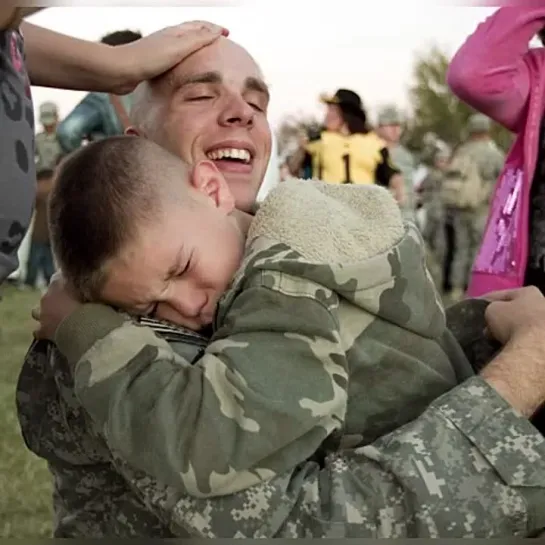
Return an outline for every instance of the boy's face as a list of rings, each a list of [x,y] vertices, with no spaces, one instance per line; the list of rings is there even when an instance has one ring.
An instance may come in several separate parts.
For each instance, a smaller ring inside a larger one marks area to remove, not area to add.
[[[156,317],[196,330],[203,328],[212,322],[218,301],[229,285],[242,259],[245,237],[232,214],[234,207],[234,199],[224,179],[211,162],[203,161],[192,170],[189,190],[191,196],[179,202],[167,202],[156,223],[141,229],[135,238],[118,257],[107,265],[107,279],[100,300],[136,314],[149,314],[155,310]]]

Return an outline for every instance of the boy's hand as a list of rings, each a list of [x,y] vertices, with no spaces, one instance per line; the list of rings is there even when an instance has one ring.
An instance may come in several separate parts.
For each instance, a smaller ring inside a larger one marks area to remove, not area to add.
[[[64,319],[70,315],[82,305],[73,294],[65,282],[60,272],[57,272],[52,278],[48,290],[42,298],[39,307],[34,308],[32,312],[32,317],[39,322],[39,326],[34,330],[34,336],[38,339],[44,339],[54,341],[57,329]]]

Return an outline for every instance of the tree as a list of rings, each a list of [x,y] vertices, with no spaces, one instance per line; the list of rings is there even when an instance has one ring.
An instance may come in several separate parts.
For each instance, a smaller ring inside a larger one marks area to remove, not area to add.
[[[287,150],[295,143],[301,131],[304,131],[307,135],[320,130],[320,122],[315,118],[311,116],[297,115],[289,115],[282,120],[276,132],[279,154],[283,154]]]
[[[404,143],[410,149],[416,152],[421,152],[424,146],[424,138],[426,134],[432,133],[451,146],[455,146],[467,137],[466,127],[469,117],[476,112],[469,106],[458,99],[450,90],[446,82],[446,77],[449,64],[449,57],[437,47],[433,47],[430,51],[417,57],[413,74],[414,82],[409,91],[409,96],[412,109],[412,116],[408,121],[404,137]],[[501,148],[505,150],[512,144],[513,136],[504,128],[493,122],[492,136]]]

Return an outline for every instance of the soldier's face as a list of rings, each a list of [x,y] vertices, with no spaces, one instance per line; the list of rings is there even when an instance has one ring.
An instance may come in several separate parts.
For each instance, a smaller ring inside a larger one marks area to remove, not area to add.
[[[56,131],[58,125],[58,121],[56,120],[52,122],[44,123],[43,125],[45,132],[50,133],[52,133]]]
[[[385,125],[378,128],[377,133],[386,141],[392,143],[398,143],[401,137],[402,133],[402,129],[400,125]]]
[[[164,103],[157,114],[152,133],[146,135],[190,164],[194,164],[203,159],[211,159],[224,175],[235,197],[238,209],[247,211],[251,210],[260,187],[263,181],[271,152],[271,133],[267,117],[269,94],[258,66],[246,50],[226,38],[221,38],[212,44],[196,52],[181,63],[160,81]]]
[[[180,202],[166,202],[163,207],[163,212],[154,224],[138,229],[133,241],[113,260],[108,263],[106,270],[107,279],[101,295],[102,301],[139,315],[152,313],[156,317],[197,331],[212,323],[218,301],[227,289],[242,259],[245,240],[245,234],[234,216],[235,200],[225,180],[209,160],[198,164],[192,171],[190,197]]]

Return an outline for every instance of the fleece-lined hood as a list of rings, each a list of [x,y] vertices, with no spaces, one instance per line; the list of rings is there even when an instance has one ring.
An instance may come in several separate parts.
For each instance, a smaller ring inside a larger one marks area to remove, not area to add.
[[[297,252],[308,262],[304,276],[325,285],[367,312],[425,337],[436,337],[445,327],[445,316],[441,302],[425,263],[424,245],[418,229],[410,222],[404,223],[399,207],[388,190],[375,185],[337,185],[314,181],[294,180],[281,183],[270,193],[257,212],[248,236],[248,244],[259,243],[254,239],[281,241]],[[326,217],[328,222],[315,220]]]

